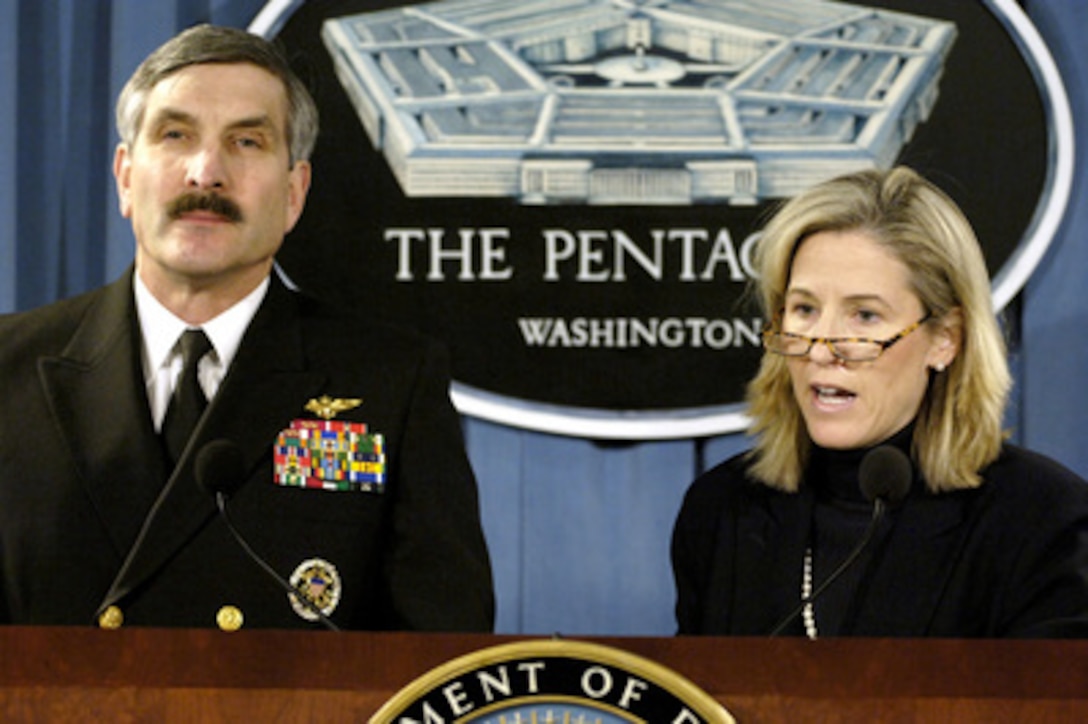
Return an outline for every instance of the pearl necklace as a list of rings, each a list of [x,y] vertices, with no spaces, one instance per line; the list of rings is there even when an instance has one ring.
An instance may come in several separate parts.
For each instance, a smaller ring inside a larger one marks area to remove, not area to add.
[[[813,604],[810,599],[813,589],[813,559],[811,547],[807,547],[805,552],[803,566],[803,577],[801,589],[802,598],[805,602],[802,612],[802,618],[807,638],[811,640],[816,640],[818,635]]]

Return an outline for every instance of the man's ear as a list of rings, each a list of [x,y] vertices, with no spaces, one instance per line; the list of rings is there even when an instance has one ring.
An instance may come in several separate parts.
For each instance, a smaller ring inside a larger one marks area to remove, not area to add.
[[[125,218],[130,218],[131,214],[130,186],[131,158],[127,144],[119,143],[116,148],[113,169],[118,197],[120,214]]]
[[[288,197],[286,211],[287,215],[285,233],[293,229],[302,213],[311,183],[312,171],[310,162],[305,160],[296,160],[289,172],[288,185]]]

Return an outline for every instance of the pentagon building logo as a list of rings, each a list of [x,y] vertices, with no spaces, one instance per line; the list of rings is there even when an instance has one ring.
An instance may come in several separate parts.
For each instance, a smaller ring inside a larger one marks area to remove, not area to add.
[[[512,197],[524,204],[580,203],[616,205],[726,203],[740,206],[792,195],[830,176],[862,169],[889,167],[934,106],[945,61],[957,35],[954,23],[825,0],[488,0],[447,0],[327,20],[322,35],[339,77],[373,145],[383,153],[404,194],[410,197]]]

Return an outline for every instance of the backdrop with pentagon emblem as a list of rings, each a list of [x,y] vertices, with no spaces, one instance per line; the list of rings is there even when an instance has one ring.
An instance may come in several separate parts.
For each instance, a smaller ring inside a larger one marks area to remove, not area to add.
[[[737,62],[702,47],[656,51],[652,22],[627,24],[628,34],[579,48],[568,28],[549,28],[568,54],[549,56],[541,44],[533,73],[498,78],[499,62],[467,81],[462,72],[471,52],[430,53],[419,85],[440,77],[463,84],[454,100],[436,91],[395,113],[424,122],[397,126],[369,111],[365,98],[381,99],[381,83],[422,67],[393,57],[373,76],[344,26],[321,37],[326,20],[409,6],[393,2],[266,3],[262,0],[28,1],[0,4],[0,204],[0,312],[26,309],[100,285],[122,273],[132,260],[132,232],[118,214],[109,171],[114,143],[112,100],[140,59],[175,32],[196,22],[263,26],[286,43],[301,71],[311,79],[328,121],[316,158],[316,183],[305,221],[282,250],[283,268],[301,284],[438,335],[454,350],[460,400],[476,406],[463,418],[470,455],[479,478],[484,521],[496,571],[500,632],[668,635],[673,630],[668,538],[684,489],[698,472],[747,446],[733,408],[757,354],[753,339],[762,321],[744,302],[746,243],[801,166],[797,155],[738,166],[730,158],[685,156],[672,134],[682,119],[698,125],[700,93],[729,86],[740,101],[766,98],[782,89],[742,87]],[[917,94],[900,96],[915,113],[880,143],[852,144],[849,154],[906,160],[931,176],[964,206],[984,240],[1008,322],[1017,381],[1008,421],[1015,437],[1088,475],[1088,453],[1081,441],[1088,391],[1079,381],[1088,364],[1084,283],[1088,221],[1081,151],[1066,144],[1057,160],[1053,119],[1023,37],[996,17],[1014,2],[873,1],[861,5],[920,18],[909,23],[926,41]],[[1023,4],[1062,75],[1077,132],[1088,119],[1088,54],[1076,31],[1088,25],[1088,10],[1078,0],[1034,0]],[[512,176],[496,176],[494,132],[520,127],[529,117],[538,131],[558,119],[581,153],[523,153]],[[838,100],[819,109],[791,106],[800,116],[825,113],[808,135],[841,134],[847,125],[833,113],[882,111]],[[455,140],[476,123],[489,128],[487,143],[447,144],[445,163],[415,161],[431,152],[417,129]],[[1013,279],[1007,263],[1040,227],[1049,244],[1029,251],[1031,279]],[[456,106],[474,93],[472,83],[494,83],[513,94],[488,108]],[[727,132],[780,131],[756,103]],[[682,115],[656,116],[659,96],[670,84],[693,105]],[[629,112],[589,143],[581,134],[621,100]],[[1039,201],[1064,185],[1071,202],[1053,219]],[[518,42],[528,46],[547,22],[520,24]],[[376,43],[382,27],[373,15],[357,38]],[[509,37],[461,20],[481,38]],[[695,138],[706,142],[716,131],[702,126]],[[1072,177],[1053,177],[1060,160]],[[651,84],[637,73],[662,73]],[[814,47],[794,42],[801,56]],[[766,72],[771,86],[784,75]]]

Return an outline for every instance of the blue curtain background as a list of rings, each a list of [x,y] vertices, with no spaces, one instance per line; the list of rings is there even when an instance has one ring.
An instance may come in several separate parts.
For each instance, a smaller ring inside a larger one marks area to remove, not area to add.
[[[119,216],[110,171],[115,141],[111,108],[123,82],[146,54],[180,29],[199,21],[247,27],[266,0],[0,0],[0,267],[0,312],[26,309],[97,286],[118,276],[132,260],[133,239],[127,222]],[[747,446],[742,434],[703,440],[606,444],[521,431],[472,419],[464,420],[469,451],[480,482],[484,520],[495,568],[500,632],[620,635],[665,635],[673,632],[673,593],[667,543],[683,492],[696,473]],[[1086,278],[1088,274],[1088,204],[1083,144],[1077,148],[1076,175],[1070,209],[1045,259],[1010,311],[1021,330],[1012,352],[1017,381],[1009,420],[1018,441],[1049,454],[1088,477],[1088,447],[1085,443],[1088,355]],[[1071,98],[1078,138],[1088,140],[1088,46],[1082,40],[1088,25],[1088,4],[1080,0],[1032,0],[1025,5],[1058,62]]]

